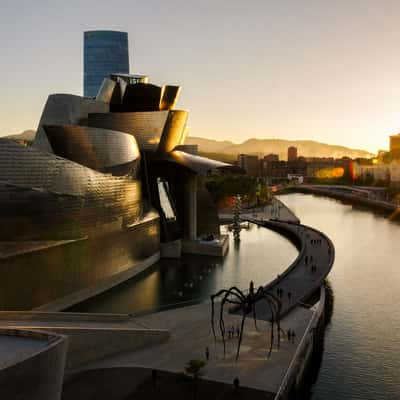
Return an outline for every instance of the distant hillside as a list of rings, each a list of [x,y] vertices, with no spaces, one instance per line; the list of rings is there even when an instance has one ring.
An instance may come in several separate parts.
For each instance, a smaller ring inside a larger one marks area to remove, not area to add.
[[[16,134],[5,136],[2,137],[10,139],[15,140],[20,140],[33,141],[35,136],[35,130],[25,130],[25,131],[19,134]]]
[[[348,147],[327,144],[309,140],[300,140],[266,139],[249,139],[240,144],[236,144],[230,141],[219,141],[197,137],[188,137],[185,144],[198,144],[200,153],[211,158],[221,159],[226,162],[232,162],[240,153],[257,155],[260,157],[270,153],[278,154],[280,159],[287,160],[287,147],[294,146],[298,148],[298,155],[306,157],[329,157],[340,158],[346,156],[351,158],[364,157],[368,158],[374,155],[364,150],[346,148]],[[10,139],[33,141],[35,136],[35,130],[27,130],[19,134],[4,136]]]
[[[374,155],[364,150],[346,148],[348,147],[327,144],[309,140],[296,140],[270,139],[250,139],[240,144],[236,144],[229,141],[218,141],[210,139],[206,139],[197,137],[188,137],[185,144],[197,144],[199,147],[199,152],[205,153],[224,154],[229,157],[236,156],[240,153],[257,155],[261,157],[270,153],[278,154],[280,159],[287,160],[287,147],[294,146],[298,148],[298,155],[306,157],[329,157],[340,158],[346,156],[351,158],[364,157],[368,158]]]

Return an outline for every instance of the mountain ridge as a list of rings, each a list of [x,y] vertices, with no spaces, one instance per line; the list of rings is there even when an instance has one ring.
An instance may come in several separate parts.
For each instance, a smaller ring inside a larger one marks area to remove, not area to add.
[[[358,149],[353,149],[345,146],[328,144],[312,140],[298,140],[276,139],[267,139],[250,138],[241,143],[237,144],[229,141],[220,141],[197,137],[188,137],[185,144],[198,144],[200,152],[207,153],[215,153],[228,154],[236,156],[239,154],[248,154],[252,155],[263,156],[271,153],[278,154],[280,159],[287,159],[287,147],[294,146],[298,148],[298,156],[311,157],[331,157],[338,158],[347,157],[354,158],[363,157],[368,158],[374,155],[366,150]]]
[[[260,139],[258,138],[250,138],[238,144],[228,140],[217,141],[218,140],[189,136],[186,140],[186,144],[198,144],[200,153],[205,153],[222,154],[232,156],[236,156],[239,154],[245,154],[256,155],[260,157],[271,153],[278,154],[280,159],[287,159],[287,147],[294,146],[298,148],[298,155],[306,157],[329,157],[340,158],[346,156],[352,158],[364,157],[368,158],[374,155],[366,150],[354,149],[345,146],[328,144],[312,140],[293,140],[269,138]],[[35,134],[35,130],[25,130],[23,133],[8,135],[3,137],[8,139],[33,141]]]

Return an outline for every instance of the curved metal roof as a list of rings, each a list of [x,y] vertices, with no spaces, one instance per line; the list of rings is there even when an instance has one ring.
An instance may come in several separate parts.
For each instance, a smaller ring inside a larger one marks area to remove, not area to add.
[[[176,163],[182,166],[187,168],[193,172],[200,174],[205,174],[211,170],[232,168],[235,167],[230,164],[225,163],[207,158],[187,153],[183,151],[179,150],[172,150],[174,151],[165,154],[159,161],[166,161]]]

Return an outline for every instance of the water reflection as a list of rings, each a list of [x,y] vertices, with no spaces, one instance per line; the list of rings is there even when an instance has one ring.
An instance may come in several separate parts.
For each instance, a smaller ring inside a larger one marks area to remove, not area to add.
[[[335,303],[330,324],[326,327],[322,363],[317,381],[312,389],[312,400],[355,399],[388,400],[400,398],[400,312],[400,280],[399,255],[400,229],[397,223],[390,222],[379,214],[346,205],[334,200],[309,195],[295,194],[281,197],[284,202],[293,210],[303,223],[313,226],[325,232],[332,240],[336,249],[335,263],[329,278],[334,294]]]
[[[296,257],[298,253],[294,246],[286,239],[276,233],[249,223],[247,228],[241,231],[241,239],[240,246],[236,247],[230,232],[230,250],[225,259],[187,255],[179,260],[162,260],[150,269],[137,278],[127,282],[110,291],[91,300],[70,309],[72,311],[129,313],[147,310],[153,310],[166,306],[188,301],[200,301],[208,299],[210,295],[222,288],[227,288],[235,285],[242,288],[248,288],[251,278],[257,287],[271,280],[289,266]],[[223,227],[224,233],[228,233],[227,227]]]

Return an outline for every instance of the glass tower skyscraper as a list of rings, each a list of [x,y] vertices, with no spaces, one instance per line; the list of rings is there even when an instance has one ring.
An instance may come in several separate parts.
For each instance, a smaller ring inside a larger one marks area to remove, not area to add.
[[[104,78],[108,76],[112,73],[129,73],[129,59],[128,36],[127,32],[111,31],[86,31],[84,34],[84,96],[92,97],[96,96]]]

